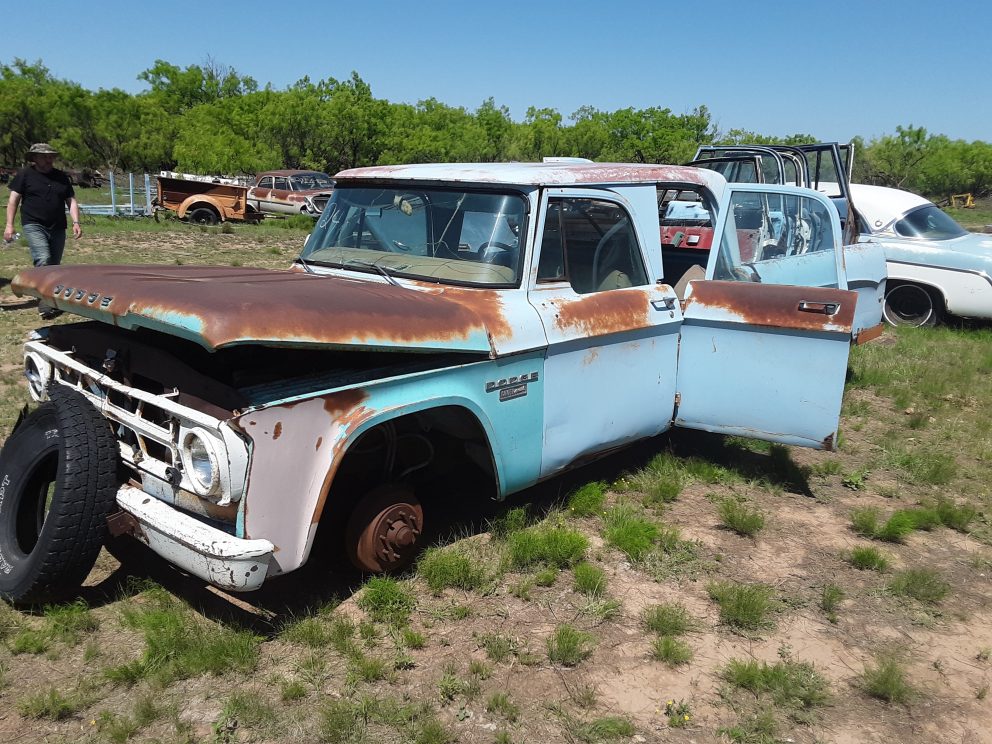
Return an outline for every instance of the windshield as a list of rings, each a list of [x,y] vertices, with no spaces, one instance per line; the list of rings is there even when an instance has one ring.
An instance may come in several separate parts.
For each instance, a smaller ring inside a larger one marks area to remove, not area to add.
[[[909,212],[900,220],[894,224],[894,229],[897,234],[906,237],[934,240],[944,240],[963,236],[968,233],[949,216],[933,204],[922,206]]]
[[[366,271],[384,271],[391,275],[448,283],[493,286],[514,286],[519,284],[522,255],[520,237],[524,229],[526,201],[518,194],[431,189],[339,187],[333,193],[301,255],[306,263]]]
[[[326,174],[317,172],[292,175],[290,179],[293,190],[331,189],[334,185],[333,179]]]

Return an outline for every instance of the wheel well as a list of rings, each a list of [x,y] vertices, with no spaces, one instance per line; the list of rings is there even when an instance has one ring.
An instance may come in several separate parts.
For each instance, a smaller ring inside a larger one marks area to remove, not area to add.
[[[946,309],[943,291],[937,286],[913,280],[908,280],[888,279],[886,282],[886,295],[893,290],[902,286],[913,286],[927,292],[933,299],[936,305],[942,309]]]
[[[445,406],[406,415],[380,423],[362,433],[348,448],[335,474],[320,517],[313,548],[323,554],[339,552],[348,516],[361,498],[382,484],[393,482],[409,485],[428,512],[446,500],[459,495],[465,498],[485,500],[495,497],[498,489],[493,455],[484,429],[474,414],[459,406]]]
[[[217,218],[221,219],[220,213],[214,205],[208,202],[196,202],[188,206],[186,210],[186,215],[190,214],[196,210],[201,209],[206,209],[214,213]]]

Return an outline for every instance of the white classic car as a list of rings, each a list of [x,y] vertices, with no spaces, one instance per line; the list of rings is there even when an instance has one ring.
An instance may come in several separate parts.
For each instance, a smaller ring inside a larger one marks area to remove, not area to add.
[[[992,319],[992,236],[968,232],[932,202],[907,191],[870,185],[850,184],[851,198],[861,219],[861,240],[880,243],[885,251],[888,277],[883,315],[891,325],[932,326],[938,324],[946,314],[966,318]]]

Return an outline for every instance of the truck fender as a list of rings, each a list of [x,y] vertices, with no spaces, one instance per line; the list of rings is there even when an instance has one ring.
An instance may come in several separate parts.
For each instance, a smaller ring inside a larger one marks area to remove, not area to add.
[[[448,409],[463,413],[480,431],[484,439],[484,444],[489,456],[498,495],[503,496],[505,480],[504,466],[493,448],[494,432],[492,425],[485,413],[471,400],[460,398],[447,398],[414,402],[403,406],[383,410],[352,428],[338,441],[330,467],[324,478],[312,518],[310,531],[307,538],[301,565],[307,561],[313,547],[316,529],[327,507],[334,506],[327,501],[339,467],[362,435],[382,425],[413,415]]]
[[[226,213],[224,208],[220,201],[213,197],[207,194],[195,194],[185,199],[179,206],[176,213],[179,219],[185,218],[188,212],[196,208],[203,206],[209,206],[217,212],[221,221],[226,221]]]

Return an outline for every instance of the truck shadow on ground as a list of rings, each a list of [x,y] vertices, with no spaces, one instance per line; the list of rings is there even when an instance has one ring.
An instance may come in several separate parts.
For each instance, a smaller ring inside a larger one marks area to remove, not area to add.
[[[734,439],[711,433],[680,431],[665,434],[631,446],[497,502],[481,495],[477,498],[448,498],[433,505],[433,527],[424,544],[439,544],[487,531],[493,520],[518,507],[526,506],[532,518],[538,519],[563,504],[574,490],[591,481],[614,482],[623,475],[639,470],[661,453],[670,453],[679,458],[695,458],[727,470],[745,480],[761,480],[793,493],[812,496],[806,469],[796,464],[787,448],[775,444],[756,452]],[[259,591],[243,594],[225,593],[175,568],[142,545],[132,540],[114,550],[121,565],[97,585],[85,588],[80,597],[91,606],[108,604],[135,593],[150,582],[158,584],[206,617],[230,626],[246,629],[268,638],[274,637],[286,622],[346,600],[361,588],[364,578],[344,561],[322,564],[311,560],[301,569],[267,582]]]

